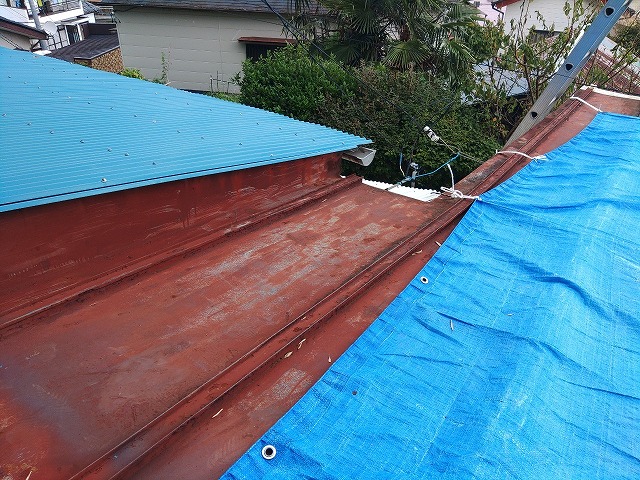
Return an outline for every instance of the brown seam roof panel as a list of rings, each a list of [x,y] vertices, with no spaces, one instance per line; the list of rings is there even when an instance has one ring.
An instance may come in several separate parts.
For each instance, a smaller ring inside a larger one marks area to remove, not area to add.
[[[220,241],[171,259],[154,268],[76,298],[38,315],[37,322],[22,322],[0,332],[0,474],[12,478],[48,479],[77,478],[210,478],[221,474],[315,382],[328,367],[394,298],[437,249],[467,209],[469,201],[441,197],[428,205],[352,182],[346,187]],[[593,119],[595,111],[573,100],[511,146],[531,155],[544,153],[569,139]],[[463,193],[477,195],[498,184],[527,164],[523,156],[500,154],[456,185]],[[637,115],[640,102],[583,91],[579,94],[604,110]]]

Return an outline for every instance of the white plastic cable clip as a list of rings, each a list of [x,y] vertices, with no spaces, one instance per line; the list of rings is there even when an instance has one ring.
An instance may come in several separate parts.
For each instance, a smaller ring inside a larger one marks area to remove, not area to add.
[[[430,140],[434,142],[438,142],[440,139],[440,137],[436,135],[436,133],[428,126],[424,126],[423,130]]]

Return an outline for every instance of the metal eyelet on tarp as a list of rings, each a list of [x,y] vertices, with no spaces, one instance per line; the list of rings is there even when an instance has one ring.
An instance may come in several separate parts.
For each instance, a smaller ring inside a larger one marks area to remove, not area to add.
[[[274,445],[265,445],[262,449],[262,457],[267,460],[271,460],[272,459],[276,456],[277,451]]]

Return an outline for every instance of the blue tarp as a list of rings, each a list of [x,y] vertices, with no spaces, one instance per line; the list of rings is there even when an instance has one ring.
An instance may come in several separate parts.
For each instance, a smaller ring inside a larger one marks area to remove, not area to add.
[[[223,476],[230,479],[360,479],[383,478],[468,479],[640,479],[640,239],[640,118],[600,113],[582,133],[477,200],[452,235],[411,283],[308,393]],[[265,461],[260,450],[268,443],[278,449],[275,458]]]

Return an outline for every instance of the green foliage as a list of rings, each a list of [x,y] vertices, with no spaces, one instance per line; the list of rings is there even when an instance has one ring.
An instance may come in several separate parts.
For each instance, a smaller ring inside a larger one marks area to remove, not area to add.
[[[340,99],[351,95],[355,88],[354,81],[336,62],[319,58],[311,57],[304,46],[288,46],[270,53],[256,62],[248,60],[243,63],[242,77],[234,79],[241,87],[240,99],[242,103],[307,121],[314,121],[318,110],[327,97]]]
[[[120,72],[120,75],[131,78],[142,79],[140,80],[145,80],[145,77],[144,77],[139,69],[131,68],[125,68],[124,70]]]
[[[374,163],[366,168],[344,162],[344,173],[356,173],[370,179],[395,183],[403,178],[399,168],[400,153],[404,156],[403,168],[412,160],[419,164],[423,173],[433,170],[454,155],[446,147],[435,145],[429,141],[422,132],[423,126],[428,125],[450,144],[479,160],[459,159],[452,165],[457,178],[462,178],[490,156],[500,146],[491,136],[491,132],[482,127],[480,114],[471,106],[463,104],[459,93],[448,88],[443,81],[416,71],[400,71],[383,66],[363,65],[345,72],[333,61],[316,59],[312,60],[303,47],[290,47],[270,54],[257,62],[244,62],[241,84],[241,99],[243,103],[357,134],[372,139],[377,152]],[[436,175],[419,180],[419,187],[437,187],[450,184],[447,170]]]
[[[327,11],[310,14],[308,2],[296,2],[298,7],[307,9],[307,15],[298,15],[298,24],[304,26],[309,35],[342,62],[354,66],[364,62],[381,62],[392,68],[402,70],[414,69],[436,74],[459,86],[470,72],[474,59],[473,53],[469,46],[477,18],[475,12],[465,1],[459,0],[318,0]],[[320,21],[330,17],[333,21]]]
[[[582,1],[566,1],[563,8],[568,26],[560,30],[549,24],[536,12],[538,31],[526,27],[528,17],[532,15],[529,11],[529,2],[522,3],[521,17],[508,25],[485,23],[481,36],[476,36],[474,46],[480,57],[484,57],[484,71],[476,73],[475,83],[470,90],[472,96],[484,106],[487,121],[502,139],[507,139],[508,135],[519,123],[521,119],[545,89],[549,81],[572,49],[579,36],[590,23],[598,10],[586,10]],[[604,64],[591,61],[579,74],[571,87],[563,97],[558,99],[558,104],[583,85],[594,85],[607,88],[616,88],[611,79],[633,61],[631,54],[618,50],[614,52],[614,63]],[[509,93],[515,82],[527,86],[523,98],[516,99]],[[548,35],[540,34],[540,30],[552,32]],[[629,89],[633,86],[628,82]]]
[[[169,59],[167,54],[166,56],[164,50],[161,54],[161,73],[159,77],[156,77],[151,80],[152,82],[164,85],[168,85]]]
[[[150,80],[151,82],[166,85],[170,82],[168,82],[169,61],[168,57],[163,51],[161,54],[161,73],[159,77],[154,78]],[[125,68],[120,74],[127,77],[140,79],[143,80],[148,80],[143,75],[139,69],[131,68]]]
[[[627,25],[621,25],[616,33],[615,40],[624,48],[638,57],[640,57],[640,18],[636,17],[635,21]]]
[[[224,100],[236,103],[241,103],[240,96],[239,94],[220,92],[204,92],[205,95]]]
[[[354,71],[367,85],[360,83],[356,94],[343,102],[335,102],[330,97],[323,105],[318,116],[318,122],[372,139],[377,152],[373,164],[365,168],[346,161],[343,165],[344,173],[355,173],[369,179],[393,183],[402,180],[403,175],[400,170],[400,153],[403,157],[402,165],[405,172],[409,161],[420,164],[419,173],[426,173],[434,170],[454,155],[447,147],[430,142],[421,130],[426,124],[451,146],[476,159],[460,158],[452,164],[456,179],[462,178],[491,156],[500,145],[482,125],[481,116],[472,106],[462,104],[460,94],[447,88],[442,80],[434,79],[421,72],[410,71],[402,72],[379,66],[364,66]],[[417,186],[429,188],[451,185],[448,170],[442,170],[435,175],[424,177],[418,181]]]

